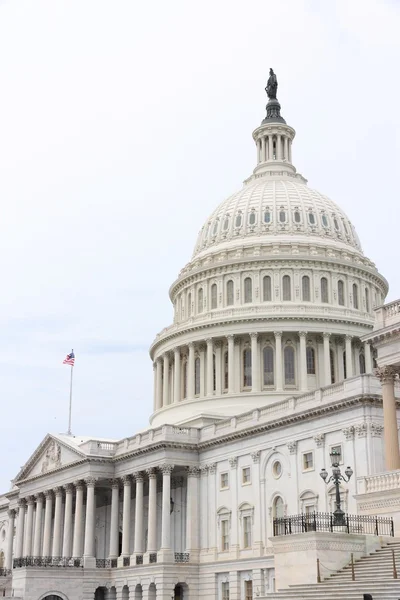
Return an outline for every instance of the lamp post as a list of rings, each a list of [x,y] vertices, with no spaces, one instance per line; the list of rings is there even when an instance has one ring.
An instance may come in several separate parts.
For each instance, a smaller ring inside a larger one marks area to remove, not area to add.
[[[336,509],[334,512],[334,525],[345,525],[345,512],[341,509],[340,490],[339,492],[340,481],[349,482],[353,472],[352,468],[347,466],[344,476],[341,472],[339,467],[340,457],[340,453],[334,450],[330,454],[332,469],[332,474],[328,479],[328,473],[324,467],[319,474],[326,484],[328,484],[332,481],[336,489]]]

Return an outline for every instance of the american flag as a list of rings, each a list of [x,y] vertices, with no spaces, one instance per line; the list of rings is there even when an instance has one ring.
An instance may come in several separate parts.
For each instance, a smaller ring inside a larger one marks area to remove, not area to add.
[[[63,364],[74,366],[75,360],[75,356],[73,351],[72,349],[71,353],[67,354],[66,358],[64,359]]]

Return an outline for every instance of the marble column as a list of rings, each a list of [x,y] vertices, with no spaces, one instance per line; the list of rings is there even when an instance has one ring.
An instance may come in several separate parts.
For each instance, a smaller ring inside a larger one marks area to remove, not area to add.
[[[299,332],[300,344],[300,357],[299,355],[300,363],[300,383],[301,391],[307,391],[307,363],[306,348],[306,344],[307,332],[303,331]]]
[[[207,396],[209,397],[213,395],[213,341],[211,337],[206,340],[207,346],[207,383],[206,388]]]
[[[155,468],[150,468],[146,470],[149,478],[149,490],[148,513],[148,530],[147,553],[155,553],[157,550],[157,476]]]
[[[162,362],[160,357],[156,361],[156,382],[157,380],[156,389],[156,410],[157,410],[161,409],[163,405],[162,392]]]
[[[153,365],[153,395],[154,393],[153,400],[153,411],[157,411],[157,364],[154,360]]]
[[[11,570],[13,566],[13,548],[14,532],[16,511],[13,509],[8,510],[8,531],[7,546],[5,562],[5,567],[7,570]]]
[[[217,526],[216,503],[216,463],[210,463],[208,466],[208,491],[209,505],[208,516],[209,520],[206,525],[209,530],[209,544],[210,560],[214,560],[217,555]]]
[[[400,469],[400,457],[398,431],[397,418],[396,403],[394,391],[394,382],[395,378],[400,372],[400,367],[384,366],[375,370],[375,375],[380,379],[382,387],[383,410],[384,420],[384,436],[385,466],[387,471]]]
[[[109,558],[112,559],[118,559],[119,541],[119,479],[112,479],[110,483],[111,487],[111,507],[110,530],[110,535]]]
[[[169,464],[165,464],[160,467],[163,475],[162,500],[162,513],[161,536],[161,549],[160,549],[162,560],[168,557],[172,557],[171,540],[171,522],[170,511],[171,503],[170,505],[171,491],[171,473],[173,469],[173,465]]]
[[[27,496],[27,512],[25,528],[25,536],[23,554],[25,556],[32,556],[32,548],[33,526],[34,496]]]
[[[25,523],[26,503],[25,499],[19,499],[18,502],[18,518],[16,536],[16,551],[15,553],[17,559],[23,557],[23,549],[24,537]]]
[[[268,137],[268,153],[269,155],[268,160],[273,160],[274,157],[273,152],[273,136],[271,135],[269,136]]]
[[[372,372],[372,364],[371,347],[369,342],[364,342],[364,346],[365,364],[365,368],[366,374],[371,374]]]
[[[95,492],[96,478],[90,477],[84,480],[87,488],[86,511],[85,529],[84,550],[84,559],[95,559],[95,518],[96,503],[95,498]],[[85,562],[88,566],[92,564],[90,561]]]
[[[282,160],[282,137],[279,133],[277,136],[277,144],[276,142],[277,150],[277,160]]]
[[[259,392],[261,388],[260,381],[260,358],[259,354],[258,333],[254,332],[250,334],[251,340],[252,362],[252,392]]]
[[[254,533],[252,546],[254,555],[257,556],[262,556],[262,551],[263,545],[262,538],[261,515],[261,505],[260,472],[260,459],[261,451],[258,450],[251,453],[253,463],[252,474],[252,485],[255,492],[254,512],[253,523],[253,529]]]
[[[198,467],[188,467],[187,472],[187,498],[186,521],[186,552],[189,552],[191,561],[198,561],[199,556],[199,507],[198,503],[199,497],[199,477],[200,471]]]
[[[265,146],[266,138],[264,137],[262,138],[261,139],[261,162],[264,162],[266,160],[265,155]]]
[[[175,404],[181,401],[181,361],[180,348],[175,346],[174,351],[174,396],[173,400]]]
[[[206,359],[205,361],[206,348],[205,344],[200,344],[199,346],[200,358],[200,397],[203,398],[205,397],[205,371]]]
[[[352,350],[352,336],[350,335],[346,335],[345,338],[346,363],[346,373],[347,379],[352,377],[353,375],[353,371]]]
[[[62,489],[63,488],[59,487],[54,488],[55,500],[55,510],[53,530],[53,545],[52,554],[53,558],[57,558],[61,556],[61,536],[62,514]]]
[[[215,344],[215,354],[216,376],[216,395],[219,396],[222,394],[222,342],[218,339]]]
[[[189,341],[188,346],[189,351],[188,355],[187,376],[187,399],[190,400],[194,398],[194,392],[195,366],[194,364],[195,360],[194,343]]]
[[[76,500],[75,511],[74,528],[73,547],[72,554],[74,558],[81,558],[83,553],[83,507],[84,485],[83,481],[78,480],[74,483],[76,490]]]
[[[53,494],[52,490],[47,490],[44,492],[45,500],[45,508],[44,525],[43,540],[42,555],[45,557],[51,557],[51,536],[52,522],[53,500]]]
[[[42,554],[42,547],[41,543],[42,529],[43,507],[43,503],[44,497],[42,493],[40,493],[35,496],[36,502],[36,510],[35,527],[34,542],[33,555],[39,558]]]
[[[135,512],[135,524],[134,547],[134,554],[143,554],[144,549],[143,546],[143,487],[144,481],[142,472],[138,472],[134,474],[136,485],[136,489]]]
[[[130,524],[131,502],[131,477],[128,475],[122,478],[123,484],[123,512],[122,535],[122,549],[121,556],[126,557],[130,556]]]
[[[285,135],[284,140],[284,157],[288,162],[288,139]]]
[[[164,407],[168,405],[169,403],[169,353],[165,352],[163,356],[163,394],[162,403]]]
[[[238,507],[238,471],[237,473],[238,459],[236,455],[229,458],[229,462],[231,470],[229,476],[229,481],[232,507]],[[230,557],[236,560],[239,556],[238,522],[238,516],[237,509],[232,511],[230,527]]]
[[[63,542],[62,553],[63,558],[71,558],[72,531],[72,506],[74,486],[72,483],[64,485],[65,495],[64,522]]]
[[[330,354],[330,333],[324,332],[323,335],[323,345],[324,367],[324,385],[326,386],[331,385],[331,377]]]
[[[228,345],[228,393],[233,395],[234,391],[234,339],[234,335],[227,335]]]
[[[275,361],[276,365],[276,391],[283,391],[283,383],[282,360],[282,332],[277,331],[274,332],[275,340],[275,347],[276,357]]]

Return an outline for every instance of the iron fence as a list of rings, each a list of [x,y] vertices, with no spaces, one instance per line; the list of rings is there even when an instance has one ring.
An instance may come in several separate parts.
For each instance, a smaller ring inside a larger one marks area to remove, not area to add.
[[[11,574],[11,570],[9,569],[4,568],[0,568],[0,577],[5,577]]]
[[[189,557],[190,557],[189,553],[179,553],[175,552],[175,563],[188,563],[189,561]]]
[[[136,565],[143,565],[143,555],[136,555]]]
[[[352,534],[363,534],[381,536],[390,536],[394,537],[394,528],[393,519],[388,517],[380,517],[365,515],[345,515],[339,519],[332,513],[328,513],[314,512],[286,517],[274,518],[273,523],[273,536],[279,536],[316,531],[327,532],[338,532]]]
[[[28,557],[17,558],[13,560],[13,568],[32,567],[83,567],[83,558],[65,557],[44,557],[26,556]]]
[[[127,557],[123,557],[123,566],[125,567],[129,567],[130,565],[130,558],[129,556]]]
[[[149,562],[150,564],[157,563],[157,553],[150,553],[149,556]]]

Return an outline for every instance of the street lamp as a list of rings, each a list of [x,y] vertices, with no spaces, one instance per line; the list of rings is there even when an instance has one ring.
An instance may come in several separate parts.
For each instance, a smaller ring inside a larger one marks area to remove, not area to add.
[[[345,513],[341,509],[340,490],[339,492],[340,480],[348,483],[353,473],[352,467],[347,467],[344,476],[341,472],[339,467],[340,457],[340,452],[333,450],[330,454],[332,469],[332,474],[328,479],[328,473],[324,467],[319,474],[326,484],[329,484],[332,480],[336,489],[336,509],[334,512],[334,525],[345,525]]]

